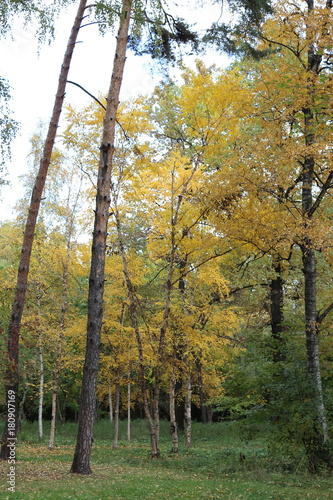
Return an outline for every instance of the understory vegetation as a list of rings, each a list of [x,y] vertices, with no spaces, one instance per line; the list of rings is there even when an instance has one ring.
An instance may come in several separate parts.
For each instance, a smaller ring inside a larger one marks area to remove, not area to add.
[[[40,441],[38,437],[38,428],[35,423],[23,422],[18,449],[18,461],[16,465],[17,482],[16,493],[5,493],[4,499],[18,500],[99,499],[104,500],[155,499],[216,499],[231,500],[286,499],[290,500],[299,499],[323,500],[332,498],[331,484],[332,476],[326,472],[320,475],[309,474],[302,450],[293,449],[294,457],[291,461],[289,445],[278,446],[270,441],[269,429],[263,427],[254,439],[250,440],[242,422],[222,422],[210,424],[193,423],[193,447],[187,451],[182,444],[184,436],[180,436],[180,454],[170,453],[169,421],[161,421],[161,460],[150,459],[148,440],[148,429],[145,421],[139,420],[132,422],[132,435],[130,443],[126,437],[126,421],[120,421],[119,449],[112,449],[113,425],[107,420],[101,420],[96,424],[92,461],[93,474],[89,477],[69,474],[77,427],[73,422],[59,426],[57,445],[52,451],[48,450],[46,440]],[[9,464],[0,462],[1,472],[4,478]]]

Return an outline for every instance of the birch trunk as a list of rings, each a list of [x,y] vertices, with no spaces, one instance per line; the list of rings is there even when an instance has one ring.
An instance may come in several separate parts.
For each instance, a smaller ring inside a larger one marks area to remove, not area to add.
[[[39,395],[38,417],[38,418],[39,441],[43,439],[43,409],[44,387],[44,363],[42,346],[40,345],[38,349],[39,356],[40,374]]]
[[[6,460],[9,456],[9,451],[8,442],[9,437],[16,438],[17,425],[18,421],[18,398],[19,376],[18,372],[19,352],[19,334],[26,293],[30,262],[36,224],[38,214],[41,200],[55,139],[63,104],[67,79],[72,57],[78,34],[86,6],[86,0],[81,0],[79,4],[78,9],[68,42],[63,61],[60,73],[54,106],[44,147],[39,169],[31,197],[30,205],[23,238],[22,249],[18,269],[17,282],[8,331],[7,353],[7,362],[5,380],[5,391],[7,395],[11,390],[16,395],[15,400],[15,428],[9,432],[7,417],[2,437],[1,455],[1,459]]]
[[[314,46],[310,45],[308,52],[307,70],[308,74],[308,97],[309,107],[303,110],[305,145],[310,152],[305,158],[303,166],[302,187],[302,210],[304,230],[304,236],[301,246],[304,277],[304,297],[306,339],[307,369],[309,381],[313,395],[314,409],[314,416],[313,435],[304,437],[304,442],[308,456],[310,469],[314,472],[318,471],[321,464],[325,463],[330,467],[333,462],[328,443],[328,429],[324,405],[320,363],[319,350],[317,316],[317,298],[315,245],[309,235],[309,227],[312,218],[314,178],[315,174],[315,159],[311,151],[316,141],[314,130],[315,117],[313,112],[315,96],[315,88],[312,79],[319,73],[322,56],[317,54]],[[309,16],[314,8],[313,0],[307,0]]]
[[[89,281],[86,352],[80,401],[79,424],[76,447],[70,472],[82,474],[91,474],[90,460],[93,438],[93,430],[95,415],[96,391],[99,362],[101,326],[102,326],[105,257],[107,232],[110,204],[112,164],[114,151],[116,116],[126,56],[132,0],[123,0],[112,74],[103,124],[103,132],[100,150],[100,162],[98,172],[96,203],[92,248],[91,267]]]
[[[130,382],[128,382],[127,387],[127,441],[130,442],[131,440],[131,386]]]

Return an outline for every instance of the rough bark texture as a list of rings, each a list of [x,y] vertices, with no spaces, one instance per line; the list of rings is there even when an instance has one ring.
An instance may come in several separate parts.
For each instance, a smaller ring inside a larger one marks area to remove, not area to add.
[[[93,438],[93,428],[95,416],[96,389],[99,363],[100,345],[100,337],[102,322],[102,308],[103,304],[105,256],[107,231],[110,204],[112,163],[114,148],[116,117],[126,55],[132,1],[128,0],[123,1],[112,74],[103,126],[103,132],[100,150],[100,161],[98,174],[95,217],[93,236],[91,266],[89,281],[88,308],[86,351],[80,400],[79,423],[76,448],[71,469],[72,473],[91,474],[90,460]]]
[[[47,137],[45,142],[39,170],[32,193],[29,210],[24,233],[22,248],[18,270],[17,282],[8,331],[8,351],[5,382],[5,388],[6,396],[12,390],[16,395],[15,401],[16,407],[15,411],[16,419],[14,434],[12,428],[10,434],[8,427],[8,419],[6,420],[2,438],[1,459],[7,459],[9,455],[8,441],[9,437],[16,438],[17,425],[18,421],[18,397],[19,375],[18,371],[19,351],[19,334],[26,293],[30,262],[36,223],[43,191],[56,135],[58,125],[63,104],[68,73],[74,48],[86,5],[86,0],[81,0],[71,32],[60,73],[57,91],[52,115],[49,126]]]

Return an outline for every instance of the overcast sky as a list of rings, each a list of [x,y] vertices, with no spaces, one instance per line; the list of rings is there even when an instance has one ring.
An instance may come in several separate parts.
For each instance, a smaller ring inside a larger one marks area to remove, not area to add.
[[[27,158],[30,149],[29,139],[36,130],[40,120],[48,123],[52,111],[59,73],[67,42],[77,8],[77,5],[70,7],[61,17],[56,24],[55,40],[49,45],[42,46],[38,56],[38,47],[34,36],[35,30],[33,25],[24,29],[18,20],[13,27],[13,39],[6,39],[0,43],[0,75],[8,80],[11,86],[12,99],[9,105],[14,114],[14,118],[20,123],[20,132],[12,146],[12,161],[8,166],[11,187],[2,188],[0,220],[4,220],[12,217],[12,209],[15,199],[21,190],[22,183],[18,178],[28,171]],[[81,29],[78,38],[78,43],[74,52],[69,79],[81,85],[94,95],[108,90],[113,61],[115,42],[115,36],[111,34],[101,37],[95,24]],[[129,53],[125,67],[125,75],[121,95],[125,98],[149,93],[162,77],[157,71],[152,72],[149,56],[139,58]],[[80,107],[92,101],[82,90],[72,85],[67,85],[65,104],[70,103]],[[217,6],[212,6],[207,10],[188,13],[195,20],[205,18],[206,27],[219,17],[220,12]],[[206,58],[208,63],[226,64],[227,58],[213,54]]]

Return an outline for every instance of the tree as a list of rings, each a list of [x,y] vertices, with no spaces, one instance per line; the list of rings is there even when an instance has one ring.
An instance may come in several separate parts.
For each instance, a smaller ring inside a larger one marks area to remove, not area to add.
[[[2,438],[1,459],[7,459],[9,451],[8,444],[8,438],[16,438],[18,411],[18,387],[19,333],[26,292],[30,259],[32,248],[36,223],[43,189],[50,161],[65,93],[66,82],[72,56],[77,36],[86,6],[86,1],[81,0],[79,4],[78,9],[66,50],[60,74],[57,92],[54,107],[44,148],[39,170],[33,191],[23,239],[21,256],[18,271],[16,291],[12,309],[10,324],[8,330],[8,354],[6,376],[6,394],[15,394],[15,413],[14,435],[12,428],[10,433],[7,418]]]
[[[92,248],[91,268],[89,282],[87,333],[87,343],[80,402],[79,425],[75,452],[71,469],[72,473],[91,474],[90,459],[93,437],[93,427],[95,416],[96,388],[99,362],[100,336],[102,321],[102,309],[104,285],[104,274],[107,228],[109,215],[112,163],[114,151],[114,145],[116,118],[125,60],[132,4],[131,0],[123,0],[113,68],[104,119],[102,141],[100,149],[100,157],[97,186],[95,219],[94,226]]]
[[[324,406],[319,350],[318,336],[320,325],[320,315],[317,309],[317,299],[316,272],[318,249],[323,248],[322,239],[322,225],[327,229],[328,225],[324,215],[324,205],[332,185],[333,175],[326,152],[332,114],[326,106],[327,94],[331,90],[326,81],[330,79],[331,36],[327,28],[332,16],[332,2],[314,2],[310,0],[302,4],[286,3],[276,6],[276,18],[271,20],[262,34],[265,46],[274,45],[293,65],[285,76],[277,92],[265,91],[276,99],[272,112],[280,127],[280,145],[286,154],[288,150],[298,162],[293,170],[289,159],[289,172],[292,172],[293,180],[288,187],[280,184],[280,198],[294,205],[293,211],[297,220],[297,227],[293,237],[301,251],[304,277],[304,304],[307,364],[308,380],[313,399],[313,429],[303,438],[312,471],[317,471],[323,463],[330,466],[331,458],[329,447],[327,421]],[[293,97],[291,88],[295,88],[295,80],[298,90]],[[325,310],[325,315],[333,308],[330,304]],[[296,78],[292,84],[291,80],[292,73]],[[295,208],[299,202],[302,209]],[[277,55],[275,61],[282,60]]]

